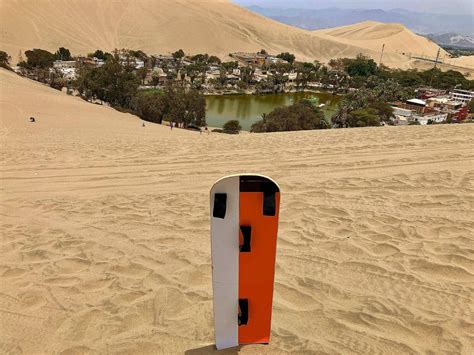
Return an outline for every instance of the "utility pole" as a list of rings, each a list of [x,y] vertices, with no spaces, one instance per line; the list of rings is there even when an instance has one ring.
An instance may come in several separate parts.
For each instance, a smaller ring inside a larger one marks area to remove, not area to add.
[[[440,54],[440,52],[441,48],[438,49],[438,50],[436,59],[434,69],[438,68],[437,67],[438,62]]]
[[[385,44],[383,44],[381,54],[379,63],[379,67],[381,66],[384,52]]]
[[[433,76],[434,78],[435,71],[437,67],[439,57],[441,48],[439,48],[437,53],[437,57],[436,58],[435,63],[431,77],[430,82],[430,87],[432,86]]]

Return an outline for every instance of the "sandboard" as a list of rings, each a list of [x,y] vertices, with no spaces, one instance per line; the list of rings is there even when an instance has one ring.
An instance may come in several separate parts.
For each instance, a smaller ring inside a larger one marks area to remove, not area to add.
[[[280,200],[280,189],[274,181],[267,177],[259,175],[236,175],[222,178],[215,183],[211,190],[211,244],[213,283],[213,298],[216,347],[222,349],[236,346],[240,344],[269,343],[270,336],[276,249]]]

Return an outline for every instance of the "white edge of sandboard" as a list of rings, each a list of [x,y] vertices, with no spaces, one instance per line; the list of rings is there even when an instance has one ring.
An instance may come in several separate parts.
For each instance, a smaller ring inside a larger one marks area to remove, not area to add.
[[[215,327],[215,337],[217,349],[223,349],[238,346],[238,290],[239,256],[239,200],[240,196],[239,181],[239,176],[231,176],[220,180],[216,182],[211,190],[211,247],[212,263],[213,285],[213,299]],[[227,204],[225,219],[215,218],[212,215],[215,193],[227,193]]]

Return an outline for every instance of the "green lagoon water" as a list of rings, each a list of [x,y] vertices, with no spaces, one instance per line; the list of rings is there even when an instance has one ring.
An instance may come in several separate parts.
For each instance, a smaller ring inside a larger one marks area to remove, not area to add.
[[[330,119],[336,108],[337,104],[340,100],[339,96],[326,93],[314,93],[301,92],[297,93],[278,94],[262,95],[238,95],[206,96],[207,110],[206,120],[208,125],[212,127],[222,127],[227,121],[235,119],[239,120],[241,125],[244,130],[250,130],[251,125],[255,122],[260,119],[263,113],[269,113],[277,107],[290,105],[303,99],[312,99],[317,98],[319,104],[327,105],[322,109],[326,117]]]

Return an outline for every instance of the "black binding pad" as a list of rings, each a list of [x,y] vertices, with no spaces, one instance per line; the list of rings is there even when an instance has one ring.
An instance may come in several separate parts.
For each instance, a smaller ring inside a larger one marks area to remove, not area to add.
[[[263,216],[276,216],[276,202],[275,195],[279,190],[278,186],[272,181],[264,177],[258,176],[240,176],[240,192],[264,192],[263,211]]]
[[[275,216],[276,214],[276,203],[275,192],[271,190],[265,190],[264,192],[263,213],[264,216]]]
[[[239,305],[238,324],[239,326],[248,324],[248,318],[249,310],[248,299],[239,299]]]
[[[224,219],[226,214],[227,194],[225,193],[215,193],[214,197],[213,216],[213,217],[218,218]]]
[[[251,226],[241,226],[240,228],[243,238],[243,243],[240,247],[240,252],[251,252]]]

